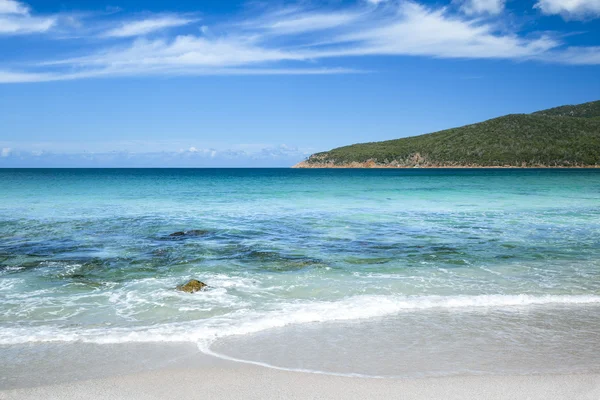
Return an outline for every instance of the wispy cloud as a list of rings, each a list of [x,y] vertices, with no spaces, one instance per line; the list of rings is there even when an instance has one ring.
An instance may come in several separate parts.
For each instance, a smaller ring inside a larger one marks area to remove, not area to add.
[[[454,7],[427,6],[411,0],[363,1],[351,6],[339,5],[335,8],[289,7],[222,20],[214,25],[191,30],[184,34],[174,34],[167,29],[186,26],[198,21],[188,15],[172,14],[157,14],[140,19],[120,20],[98,34],[98,44],[90,50],[86,47],[78,56],[43,60],[16,68],[0,68],[0,82],[32,82],[116,76],[144,75],[319,74],[358,72],[357,68],[340,68],[334,64],[341,58],[355,59],[367,56],[412,56],[442,58],[528,60],[569,64],[598,64],[598,47],[567,47],[560,35],[545,32],[524,34],[508,27],[496,18],[482,18],[481,14],[498,14],[504,7],[504,0],[460,0],[460,12]],[[30,17],[30,10],[20,3],[11,7],[21,17]],[[122,38],[117,47],[110,38]],[[149,34],[164,31],[158,38]]]
[[[4,157],[3,158],[10,156],[12,149],[7,147],[0,149],[0,157]]]
[[[50,77],[49,74],[38,73],[24,72],[18,72],[4,71],[0,70],[0,83],[20,83],[37,82],[48,81]]]
[[[119,26],[109,30],[102,35],[105,37],[130,37],[146,35],[155,32],[171,28],[184,26],[199,21],[196,19],[186,18],[175,15],[163,15],[144,19],[128,21],[120,23]]]
[[[0,149],[0,167],[107,167],[143,167],[159,165],[166,167],[230,167],[234,166],[245,167],[275,166],[288,167],[306,158],[315,149],[302,149],[284,144],[276,145],[255,144],[251,145],[241,145],[225,148],[190,146],[186,148],[163,150],[152,149],[153,145],[146,142],[139,144],[133,142],[120,144],[116,150],[87,151],[80,149],[73,151],[60,151],[51,147],[58,147],[56,143],[38,144],[28,149],[24,149],[5,147]],[[163,143],[162,146],[172,147],[173,143]],[[102,143],[101,147],[106,147],[107,143]],[[141,146],[145,151],[137,151]]]
[[[494,24],[475,19],[465,19],[461,16],[449,14],[446,8],[433,9],[413,2],[402,2],[393,17],[380,24],[336,37],[336,41],[346,45],[332,50],[318,50],[315,56],[385,55],[398,55],[427,56],[449,58],[488,58],[525,59],[545,52],[560,45],[558,41],[546,35],[530,38],[524,38],[512,33],[502,33]]]
[[[369,72],[362,70],[347,68],[326,67],[318,68],[207,68],[188,67],[169,68],[149,68],[145,69],[135,68],[107,68],[71,73],[67,72],[51,73],[39,73],[0,71],[0,84],[9,84],[66,81],[83,79],[96,78],[143,76],[238,76],[243,75],[247,76],[274,75],[324,75],[357,74]]]
[[[459,0],[460,5],[461,9],[464,13],[468,15],[487,14],[496,15],[501,13],[504,9],[506,0]]]
[[[172,40],[159,39],[155,40],[139,39],[133,42],[131,46],[124,49],[118,48],[79,58],[56,61],[54,65],[65,64],[85,67],[90,66],[139,67],[144,69],[156,67],[175,66],[201,66],[228,67],[275,61],[294,60],[300,60],[305,58],[296,53],[276,48],[269,48],[261,45],[251,37],[234,36],[210,39],[191,35],[181,35]]]
[[[29,13],[29,7],[21,2],[14,0],[0,0],[0,14],[19,14],[23,15]]]
[[[591,17],[600,17],[600,0],[538,0],[535,7],[540,9],[545,14],[559,14],[569,19],[579,19]]]
[[[600,65],[600,45],[595,47],[568,47],[560,51],[550,52],[541,56],[541,59],[545,61],[559,62],[564,64],[579,65]]]
[[[0,34],[14,34],[12,35],[46,32],[55,24],[56,20],[53,18],[38,18],[27,16],[0,16]]]
[[[29,6],[21,2],[13,0],[0,0],[0,35],[13,35],[46,32],[57,22],[55,17],[36,17],[31,15]]]
[[[327,30],[344,26],[356,21],[365,15],[357,11],[350,12],[346,11],[340,12],[319,12],[298,10],[295,12],[288,10],[288,12],[279,12],[268,15],[250,22],[250,26],[258,29],[262,29],[277,34],[288,35]]]

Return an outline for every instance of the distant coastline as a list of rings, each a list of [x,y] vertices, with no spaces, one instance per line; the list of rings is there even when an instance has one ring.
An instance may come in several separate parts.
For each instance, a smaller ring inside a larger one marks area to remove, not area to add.
[[[380,164],[372,162],[366,162],[360,163],[356,162],[345,164],[323,163],[311,163],[304,161],[290,167],[294,169],[542,169],[600,169],[600,165],[589,165],[567,166],[562,165],[558,166],[540,165],[515,166],[507,165],[423,165],[402,165]]]
[[[528,114],[511,114],[474,124],[427,134],[399,139],[350,145],[311,155],[308,159],[293,166],[293,168],[600,168],[600,101],[577,105],[563,106]]]

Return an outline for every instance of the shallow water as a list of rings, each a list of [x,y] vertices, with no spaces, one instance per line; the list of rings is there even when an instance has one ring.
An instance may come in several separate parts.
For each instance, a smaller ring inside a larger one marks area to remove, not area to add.
[[[0,345],[49,342],[121,343],[125,342],[186,341],[232,356],[284,367],[373,375],[433,374],[454,372],[494,372],[585,371],[599,368],[593,357],[582,357],[584,349],[598,350],[598,308],[600,304],[600,170],[235,170],[4,170],[0,170]],[[340,355],[367,337],[381,338],[386,347],[368,346],[374,361],[361,364],[343,356],[337,366],[325,365],[319,354]],[[530,356],[547,362],[490,362],[485,369],[475,361],[478,357],[462,357],[471,336],[489,353],[516,361],[530,348]],[[195,277],[210,285],[208,290],[192,295],[174,291],[175,286]],[[274,354],[295,335],[304,355],[285,358]],[[407,360],[426,353],[428,359],[409,368],[394,368],[391,361],[404,354]],[[309,352],[315,331],[320,333],[319,352]],[[168,236],[175,231],[203,230],[199,235]],[[253,354],[251,343],[263,352]]]
[[[510,307],[489,307],[477,309],[435,309],[410,312],[363,320],[300,324],[267,330],[248,335],[229,336],[214,343],[207,352],[223,358],[282,369],[383,378],[403,378],[432,376],[483,375],[562,374],[600,372],[600,360],[597,353],[600,348],[600,305],[586,305],[574,307],[560,305],[533,305]]]

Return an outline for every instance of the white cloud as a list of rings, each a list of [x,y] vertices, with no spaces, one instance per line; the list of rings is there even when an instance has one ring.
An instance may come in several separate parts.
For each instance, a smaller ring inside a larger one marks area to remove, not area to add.
[[[461,9],[466,15],[487,14],[496,15],[501,13],[504,9],[506,0],[461,0]]]
[[[56,24],[56,18],[40,18],[25,16],[0,15],[0,34],[18,34],[39,33],[46,32]]]
[[[6,71],[0,70],[0,84],[13,83],[28,83],[43,82],[67,80],[81,79],[88,78],[105,76],[110,73],[107,71],[91,71],[69,72],[56,72],[52,73],[48,72],[22,72]]]
[[[35,33],[45,32],[55,25],[56,21],[56,17],[35,17],[30,14],[30,8],[23,3],[12,0],[0,0],[0,35],[13,35]]]
[[[596,17],[600,16],[600,0],[538,0],[535,7],[540,9],[545,14],[559,14],[564,16],[564,17],[577,19],[592,16]]]
[[[293,14],[285,18],[274,18],[259,23],[263,29],[270,30],[278,34],[292,34],[309,32],[329,29],[346,25],[356,20],[361,16],[359,13],[341,12],[332,12],[328,13],[303,13]]]
[[[164,73],[211,73],[225,73],[233,68],[243,68],[288,62],[300,63],[334,57],[376,55],[413,55],[452,58],[525,58],[536,55],[556,46],[557,42],[546,36],[532,39],[524,39],[512,34],[496,34],[494,26],[476,21],[469,21],[456,16],[448,16],[445,9],[431,9],[412,2],[404,2],[391,17],[382,18],[375,14],[361,24],[360,29],[353,28],[339,32],[335,29],[329,35],[331,39],[326,45],[310,42],[298,47],[273,46],[268,43],[269,36],[246,32],[218,37],[183,35],[171,40],[161,39],[152,40],[137,39],[129,47],[108,49],[88,56],[51,62],[45,65],[65,65],[85,71],[105,74]],[[306,21],[315,15],[294,17],[293,21]],[[290,29],[288,15],[280,25]],[[295,29],[305,28],[304,22],[293,25]],[[308,68],[305,72],[310,73],[315,71]],[[248,68],[245,72],[252,73]]]
[[[21,2],[14,0],[0,0],[0,14],[29,14],[29,7]]]
[[[291,60],[301,60],[306,58],[298,53],[262,46],[251,37],[235,36],[211,39],[192,35],[177,36],[174,40],[160,39],[156,40],[138,39],[129,47],[125,49],[112,49],[89,56],[61,61],[54,64],[66,64],[84,66],[94,66],[131,67],[147,69],[152,68],[196,66],[229,67],[276,61]]]
[[[600,65],[600,46],[590,47],[569,47],[561,51],[551,52],[542,56],[541,59],[545,61],[557,62],[574,65]]]
[[[10,148],[2,148],[0,152],[0,157],[4,157],[3,158],[10,156],[12,149]]]
[[[0,83],[17,83],[40,82],[50,80],[51,76],[50,74],[38,73],[22,72],[18,72],[4,71],[0,70]]]
[[[169,15],[133,21],[124,22],[120,26],[110,30],[102,35],[106,37],[129,37],[146,35],[158,31],[170,28],[179,27],[187,25],[197,21],[198,20]]]
[[[162,76],[166,75],[175,76],[209,76],[266,75],[331,75],[363,73],[364,71],[347,68],[237,68],[203,68],[191,66],[185,67],[172,67],[165,66],[153,68],[113,68],[107,67],[82,71],[74,73],[67,72],[59,73],[44,73],[0,71],[0,84],[7,84],[64,81],[93,78],[140,76]]]
[[[346,43],[347,46],[321,53],[330,56],[357,55],[411,55],[450,58],[488,58],[525,59],[545,52],[559,45],[558,42],[547,36],[529,39],[520,37],[515,34],[497,32],[497,28],[492,24],[484,23],[479,20],[470,20],[448,14],[446,9],[431,9],[413,2],[404,2],[398,11],[397,17],[378,26],[336,37],[337,42]]]
[[[358,72],[353,68],[328,67],[342,57],[389,56],[412,56],[444,58],[531,60],[569,64],[598,64],[597,47],[565,47],[562,41],[547,33],[534,33],[524,36],[492,20],[478,16],[482,12],[493,13],[497,10],[481,0],[469,0],[460,4],[480,7],[475,15],[453,11],[452,7],[426,6],[410,0],[387,1],[383,7],[370,7],[364,2],[354,6],[325,10],[286,8],[219,24],[185,35],[167,35],[156,38],[135,37],[162,29],[192,23],[192,20],[173,14],[123,24],[103,35],[126,38],[125,42],[119,46],[106,47],[101,40],[98,47],[77,57],[42,61],[19,70],[0,70],[0,82],[31,82],[117,76],[147,75],[321,74]],[[504,1],[494,1],[500,7]]]
[[[218,150],[211,148],[197,148],[193,146],[187,150],[188,155],[198,156],[202,156],[212,158],[216,157],[219,152]],[[180,151],[180,153],[187,153],[184,151]]]

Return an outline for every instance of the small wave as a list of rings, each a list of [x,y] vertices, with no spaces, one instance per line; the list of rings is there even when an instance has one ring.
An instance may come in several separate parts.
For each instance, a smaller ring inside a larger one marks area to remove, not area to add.
[[[338,301],[327,302],[319,301],[282,304],[263,311],[243,309],[225,315],[194,321],[139,327],[61,329],[57,327],[28,328],[5,328],[0,331],[0,344],[20,344],[32,342],[69,342],[76,341],[94,343],[159,342],[210,342],[226,336],[251,334],[270,329],[297,324],[367,319],[423,310],[479,310],[542,305],[573,305],[600,304],[600,295],[551,295],[537,296],[522,294],[518,295],[437,296],[398,296],[366,295],[351,297]]]
[[[0,291],[7,291],[12,289],[17,285],[23,282],[23,280],[14,278],[13,279],[9,278],[5,278],[1,280],[0,281]]]

